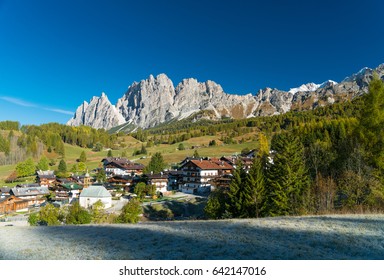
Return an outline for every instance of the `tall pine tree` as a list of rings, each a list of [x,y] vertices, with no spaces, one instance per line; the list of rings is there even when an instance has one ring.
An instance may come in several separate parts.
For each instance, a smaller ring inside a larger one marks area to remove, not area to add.
[[[265,157],[262,158],[258,156],[256,156],[253,161],[251,168],[247,174],[244,186],[244,203],[246,208],[248,217],[255,217],[257,218],[263,215],[263,213],[265,206],[265,176],[264,171],[265,161]]]
[[[304,149],[302,144],[297,137],[290,134],[281,134],[274,137],[272,147],[275,153],[273,160],[273,163],[270,163],[268,169],[268,185],[267,189],[268,195],[267,210],[267,214],[271,216],[290,215],[296,215],[305,213],[306,211],[308,201],[309,183],[310,183],[308,173],[305,166],[304,157]]]
[[[235,169],[233,175],[232,181],[231,181],[228,193],[228,199],[226,205],[226,211],[228,216],[235,218],[243,217],[247,217],[247,213],[246,206],[244,202],[245,198],[245,194],[244,192],[246,173],[244,169],[241,161],[239,160]]]

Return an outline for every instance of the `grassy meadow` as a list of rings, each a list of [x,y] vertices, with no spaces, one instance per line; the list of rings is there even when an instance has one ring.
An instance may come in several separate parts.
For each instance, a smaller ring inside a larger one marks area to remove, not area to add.
[[[361,260],[384,259],[384,215],[334,215],[326,216],[284,217],[254,219],[241,219],[210,221],[188,221],[146,222],[137,224],[115,225],[94,225],[43,227],[2,227],[0,238],[0,259],[7,260],[15,259],[20,260],[38,259],[61,260],[92,260],[96,259],[143,260],[225,259],[270,260],[312,260]],[[9,236],[18,242],[9,242]]]
[[[145,165],[149,163],[151,155],[157,152],[161,152],[166,163],[170,166],[174,165],[180,162],[187,156],[192,156],[196,148],[200,156],[213,157],[220,157],[224,155],[230,155],[240,153],[242,149],[246,148],[253,149],[257,144],[256,140],[239,144],[233,144],[225,145],[220,141],[218,136],[208,136],[193,138],[183,142],[185,150],[178,149],[180,143],[172,144],[162,144],[151,147],[147,147],[147,154],[133,156],[134,151],[140,150],[143,144],[145,144],[130,136],[123,136],[118,139],[116,149],[112,150],[113,156],[122,156],[124,151],[130,160],[141,163]],[[82,151],[86,151],[87,161],[86,163],[89,170],[96,168],[101,166],[101,160],[107,156],[108,150],[104,150],[99,152],[95,152],[90,149],[64,144],[65,148],[65,159],[69,171],[75,163]],[[16,165],[5,165],[0,167],[0,186],[5,184],[5,179],[15,170]],[[52,153],[44,152],[45,156],[49,159],[53,159],[57,162],[51,169],[56,170],[61,157],[52,151]],[[219,144],[215,146],[209,146],[209,142],[213,140]],[[37,164],[38,159],[34,160]],[[14,184],[6,184],[7,185],[16,185]]]

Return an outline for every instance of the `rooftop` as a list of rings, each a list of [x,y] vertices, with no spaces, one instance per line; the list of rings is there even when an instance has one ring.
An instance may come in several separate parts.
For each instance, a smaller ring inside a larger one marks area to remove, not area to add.
[[[83,190],[80,195],[80,197],[93,197],[100,198],[107,197],[111,197],[111,195],[104,186],[90,186],[87,188],[83,189]]]

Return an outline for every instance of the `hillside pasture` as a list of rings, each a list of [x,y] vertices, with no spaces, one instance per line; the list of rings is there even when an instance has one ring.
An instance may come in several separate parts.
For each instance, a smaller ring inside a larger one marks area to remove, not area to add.
[[[122,225],[98,225],[43,227],[1,227],[0,244],[0,259],[16,259],[20,260],[29,259],[66,259],[70,260],[81,259],[115,259],[124,260],[133,259],[140,260],[163,259],[175,260],[192,259],[247,259],[252,260],[263,259],[270,260],[281,259],[285,260],[308,259],[326,260],[341,259],[362,259],[366,260],[377,259],[384,259],[384,215],[335,215],[329,216],[285,217],[257,219],[200,221],[145,222],[145,223]]]

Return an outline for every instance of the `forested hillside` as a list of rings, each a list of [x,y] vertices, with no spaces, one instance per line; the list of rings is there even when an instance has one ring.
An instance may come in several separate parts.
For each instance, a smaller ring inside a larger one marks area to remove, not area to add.
[[[65,152],[64,145],[65,143],[85,148],[96,149],[100,150],[104,147],[111,147],[117,138],[117,135],[111,135],[102,129],[98,130],[88,127],[83,126],[77,127],[72,127],[56,123],[45,124],[38,126],[34,125],[20,126],[19,122],[9,121],[0,122],[0,165],[6,165],[15,164],[29,157],[39,159],[45,150],[49,153],[55,152],[60,157],[65,157]]]
[[[355,100],[351,103],[337,104],[329,107],[297,114],[292,112],[282,116],[273,117],[274,123],[265,122],[259,127],[271,136],[271,153],[266,153],[260,150],[249,173],[247,175],[239,164],[236,170],[229,189],[219,189],[211,194],[205,213],[212,218],[277,216],[286,215],[300,215],[312,213],[331,213],[337,211],[355,212],[370,211],[374,212],[384,210],[384,131],[384,82],[376,78],[371,82],[368,94]],[[251,122],[257,123],[260,119]]]

